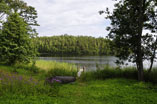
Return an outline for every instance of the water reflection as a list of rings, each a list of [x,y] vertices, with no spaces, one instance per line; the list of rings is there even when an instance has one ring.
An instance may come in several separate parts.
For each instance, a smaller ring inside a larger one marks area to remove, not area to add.
[[[116,57],[112,56],[88,56],[84,57],[39,57],[39,60],[55,61],[60,62],[64,62],[76,64],[78,67],[82,67],[85,66],[87,70],[96,70],[96,67],[99,66],[99,68],[103,68],[105,65],[109,65],[113,67],[114,67],[118,66],[115,64],[115,62],[117,59]],[[146,68],[149,68],[150,64],[149,61],[145,61],[144,63],[144,67]],[[136,65],[132,63],[128,63],[127,67],[128,66],[134,66]],[[157,66],[156,62],[154,65],[155,66]],[[123,66],[121,67],[125,67],[127,66]]]

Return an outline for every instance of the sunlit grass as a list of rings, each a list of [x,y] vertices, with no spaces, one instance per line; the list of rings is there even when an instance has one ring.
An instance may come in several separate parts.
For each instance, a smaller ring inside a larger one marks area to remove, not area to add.
[[[78,68],[73,64],[72,64],[61,62],[51,61],[37,60],[35,64],[35,66],[46,71],[53,70],[54,69],[58,69],[71,70],[75,70]]]
[[[118,79],[97,80],[86,82],[76,82],[72,84],[67,84],[60,86],[60,88],[57,96],[40,95],[36,95],[32,96],[23,95],[19,94],[13,95],[8,94],[7,96],[0,96],[0,104],[156,104],[157,100],[157,86],[154,86],[150,83],[139,82],[135,80],[124,79],[120,79],[116,78]]]
[[[35,64],[35,66],[39,68],[41,70],[45,70],[47,73],[47,77],[60,76],[76,76],[77,74],[77,69],[76,65],[62,62],[51,61],[37,60]]]
[[[46,77],[52,77],[57,75],[66,76],[76,76],[77,70],[76,66],[72,64],[62,63],[49,61],[45,61],[39,60],[33,65],[32,63],[28,65],[22,65],[10,66],[0,65],[0,104],[156,104],[157,100],[156,98],[157,94],[157,86],[151,83],[139,82],[136,80],[131,80],[137,78],[137,72],[136,68],[128,67],[123,69],[115,68],[109,66],[105,66],[104,69],[91,72],[84,72],[80,79],[83,79],[70,84],[60,85],[54,86],[54,84],[51,85],[44,83]],[[157,71],[155,67],[152,72],[148,75],[146,74],[147,81],[156,83],[157,75]]]

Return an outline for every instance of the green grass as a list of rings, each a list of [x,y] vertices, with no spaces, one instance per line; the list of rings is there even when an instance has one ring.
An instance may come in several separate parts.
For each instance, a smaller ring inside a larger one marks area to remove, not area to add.
[[[40,60],[36,61],[36,62],[35,66],[41,69],[46,71],[47,73],[47,77],[60,76],[76,76],[77,74],[77,67],[73,64],[65,63],[61,62],[49,61]]]
[[[84,81],[95,80],[104,80],[110,78],[122,78],[133,79],[137,79],[137,72],[136,68],[132,67],[124,68],[122,69],[118,68],[114,68],[107,65],[108,66],[103,67],[105,68],[100,70],[101,69],[99,69],[95,71],[91,71],[83,73],[82,74],[80,80]]]
[[[136,81],[132,80],[120,79],[108,79],[110,80],[100,81],[100,80],[85,82],[87,83],[77,83],[74,85],[67,85],[63,86],[59,93],[64,101],[65,102],[73,104],[114,104],[152,104],[157,102],[157,97],[156,99],[157,94],[157,90],[153,89],[150,89],[152,86],[147,83],[140,83]],[[67,99],[68,98],[70,99]]]
[[[58,69],[71,70],[77,70],[77,67],[73,64],[66,63],[62,62],[51,61],[37,60],[35,64],[35,66],[36,66],[41,69],[46,71]]]
[[[11,94],[4,96],[0,96],[0,104],[156,104],[157,100],[156,95],[157,97],[157,86],[153,86],[152,84],[148,83],[140,83],[134,80],[124,79],[108,79],[106,80],[100,80],[85,82],[76,82],[72,84],[69,84],[63,85],[59,87],[59,91],[57,96],[37,95],[33,96],[19,95],[11,95]]]
[[[5,72],[7,71],[0,70],[0,95],[3,96],[7,96],[9,94],[15,94],[19,95],[17,94],[31,95],[46,94],[51,95],[56,94],[53,92],[56,92],[55,86],[53,86],[45,84],[44,80],[39,80],[35,78],[29,76],[17,74],[18,73]]]
[[[0,69],[1,69],[11,72],[15,72],[19,74],[25,75],[32,76],[36,77],[40,79],[46,79],[46,77],[60,76],[76,76],[77,74],[77,69],[76,65],[62,62],[48,61],[41,60],[37,60],[34,64],[33,62],[27,65],[28,64],[17,64],[13,66],[0,65]]]
[[[82,74],[80,80],[83,81],[98,80],[104,80],[110,78],[122,78],[131,79],[138,80],[138,72],[136,68],[135,67],[131,67],[121,68],[123,69],[119,68],[114,68],[107,65],[108,66],[103,67],[105,68],[101,70],[99,69],[95,71],[91,71],[83,73]],[[153,69],[149,74],[147,70],[144,70],[144,81],[153,83],[154,84],[156,83],[157,85],[157,68],[153,68]]]
[[[115,69],[111,67],[107,66],[103,70],[99,70],[92,72],[83,73],[80,79],[75,82],[70,84],[66,84],[62,85],[57,83],[52,85],[47,84],[43,81],[45,81],[46,77],[50,76],[61,75],[69,75],[76,76],[77,70],[75,66],[71,64],[45,61],[37,61],[36,64],[22,65],[19,64],[14,66],[10,66],[0,65],[0,104],[156,104],[157,100],[157,85],[151,83],[145,82],[139,82],[135,80],[137,76],[136,74],[137,70],[135,68]],[[157,77],[156,78],[157,72],[155,68],[149,75],[145,74],[146,81],[152,82],[156,83]]]

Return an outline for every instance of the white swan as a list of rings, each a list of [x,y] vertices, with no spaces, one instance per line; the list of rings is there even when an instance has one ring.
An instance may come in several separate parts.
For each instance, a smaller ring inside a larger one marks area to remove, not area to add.
[[[83,69],[80,69],[77,74],[78,77],[80,77],[82,72],[83,72]]]

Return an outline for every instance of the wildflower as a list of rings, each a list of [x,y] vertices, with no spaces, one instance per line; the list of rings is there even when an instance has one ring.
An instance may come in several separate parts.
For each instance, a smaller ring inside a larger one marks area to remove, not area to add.
[[[36,81],[32,82],[35,84],[33,85],[38,85],[38,82]]]
[[[22,80],[24,78],[21,76],[20,75],[19,80]]]
[[[52,82],[56,82],[61,83],[61,80],[55,79],[56,78],[52,79]]]
[[[13,75],[12,78],[15,79],[17,77]]]

